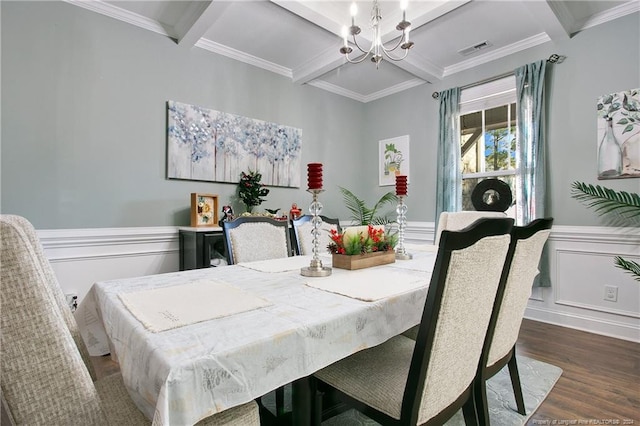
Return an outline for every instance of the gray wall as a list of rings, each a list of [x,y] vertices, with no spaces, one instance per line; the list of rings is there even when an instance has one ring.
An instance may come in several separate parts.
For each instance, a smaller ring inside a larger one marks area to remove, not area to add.
[[[411,184],[409,190],[409,220],[432,221],[434,217],[435,166],[439,103],[431,98],[431,93],[481,80],[556,53],[567,56],[565,63],[551,66],[548,77],[549,206],[558,225],[600,225],[598,217],[568,196],[571,183],[576,179],[596,183],[596,128],[595,99],[600,95],[640,86],[639,14],[630,15],[574,35],[569,41],[546,44],[452,76],[434,84],[426,84],[365,105],[309,86],[297,86],[284,77],[196,48],[185,49],[163,36],[60,2],[0,2],[2,25],[2,94],[1,211],[27,216],[37,228],[188,225],[190,192],[217,193],[224,204],[234,199],[237,185],[166,180],[166,100],[175,100],[303,129],[303,164],[316,160],[325,164],[325,192],[321,198],[328,216],[349,217],[336,186],[344,186],[371,202],[393,187],[377,187],[377,141],[407,134],[411,136]],[[262,207],[288,209],[293,201],[306,209],[311,196],[303,189],[273,188]],[[612,188],[639,192],[639,179],[601,181]]]
[[[1,2],[2,16],[2,212],[24,215],[38,228],[69,228],[135,226],[189,225],[190,192],[216,193],[225,205],[235,198],[237,185],[173,180],[166,179],[166,100],[173,100],[300,128],[303,132],[302,171],[303,189],[274,188],[260,207],[289,209],[293,201],[306,211],[311,199],[306,190],[306,163],[318,161],[332,167],[324,173],[326,191],[322,198],[326,215],[346,217],[337,185],[348,186],[359,177],[354,162],[362,136],[359,127],[352,124],[363,122],[363,104],[308,86],[293,85],[287,78],[196,48],[184,49],[168,38],[63,2]]]
[[[563,63],[548,66],[546,82],[548,165],[548,214],[554,217],[556,225],[603,225],[602,219],[570,197],[570,185],[577,180],[632,192],[640,192],[640,178],[597,181],[596,144],[596,99],[601,95],[640,87],[640,14],[635,13],[581,32],[564,42],[545,44],[449,77],[434,84],[426,84],[368,104],[365,109],[367,125],[364,144],[373,146],[380,139],[409,134],[411,139],[411,182],[408,193],[408,220],[434,221],[435,212],[434,194],[436,185],[435,163],[437,152],[439,102],[432,98],[432,93],[458,86],[462,86],[511,71],[524,64],[548,58],[553,52],[567,57]],[[364,150],[366,164],[373,164],[378,152]],[[370,188],[371,194],[383,193],[384,188]],[[366,172],[376,173],[374,169]]]

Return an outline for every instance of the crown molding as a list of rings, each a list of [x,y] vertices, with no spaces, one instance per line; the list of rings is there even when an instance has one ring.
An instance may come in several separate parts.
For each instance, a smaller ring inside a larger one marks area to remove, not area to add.
[[[582,31],[587,29],[619,18],[633,13],[640,12],[640,1],[628,1],[628,2],[608,10],[591,16],[579,23],[576,27],[576,32]]]
[[[211,52],[219,54],[266,70],[286,77],[292,80],[293,73],[291,69],[279,65],[262,59],[246,53],[207,39],[200,39],[195,45],[195,46]]]
[[[419,78],[415,78],[395,85],[369,95],[364,96],[364,103],[370,102],[375,100],[380,99],[393,94],[401,92],[408,89],[422,85],[429,82],[423,80]]]
[[[352,99],[361,102],[366,102],[366,96],[360,94],[343,88],[339,86],[329,83],[325,81],[318,80],[314,80],[307,83],[306,84],[332,93]]]
[[[129,11],[99,0],[85,1],[87,0],[62,0],[70,4],[81,7],[86,9],[136,26],[171,38],[176,38],[176,35],[169,31],[159,22]]]

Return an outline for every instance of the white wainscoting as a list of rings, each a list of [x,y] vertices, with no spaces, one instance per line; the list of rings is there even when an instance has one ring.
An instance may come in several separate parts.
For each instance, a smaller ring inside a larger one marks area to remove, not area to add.
[[[549,242],[550,271],[553,284],[551,288],[534,289],[526,313],[527,318],[633,341],[640,342],[640,283],[613,265],[613,259],[617,254],[640,262],[640,229],[625,228],[554,226]],[[37,231],[65,293],[76,293],[81,300],[95,281],[177,271],[179,263],[178,227],[154,227],[150,228],[125,228],[46,230]],[[433,243],[434,222],[408,222],[405,241],[415,243]],[[604,285],[618,286],[618,301],[614,302],[604,300]]]
[[[113,279],[179,271],[179,244],[177,227],[141,227],[139,228],[108,228],[49,230],[39,230],[38,234],[44,248],[45,253],[49,259],[65,294],[73,293],[78,295],[78,301],[82,300],[94,282]]]

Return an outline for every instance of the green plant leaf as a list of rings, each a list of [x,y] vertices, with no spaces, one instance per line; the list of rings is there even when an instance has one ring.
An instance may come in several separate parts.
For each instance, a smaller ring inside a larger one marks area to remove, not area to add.
[[[633,226],[638,226],[640,223],[640,195],[636,193],[629,193],[625,191],[617,191],[598,185],[593,185],[575,181],[572,185],[571,197],[594,209],[596,213],[602,216],[607,216],[616,223]]]
[[[633,275],[636,281],[640,281],[640,264],[634,261],[626,260],[619,256],[616,256],[614,260],[616,266],[624,270]]]
[[[355,225],[384,225],[389,223],[392,221],[385,215],[377,215],[378,210],[386,204],[397,202],[397,197],[392,192],[388,192],[381,197],[372,208],[367,207],[366,203],[346,188],[340,187],[339,188],[342,193],[345,205],[351,213],[351,217],[350,218]]]

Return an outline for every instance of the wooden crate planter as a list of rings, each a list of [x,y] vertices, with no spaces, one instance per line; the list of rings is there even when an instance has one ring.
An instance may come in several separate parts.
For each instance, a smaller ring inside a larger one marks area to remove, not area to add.
[[[354,270],[387,264],[395,262],[395,251],[387,251],[385,252],[368,253],[363,255],[350,255],[332,254],[332,267],[350,270]]]

